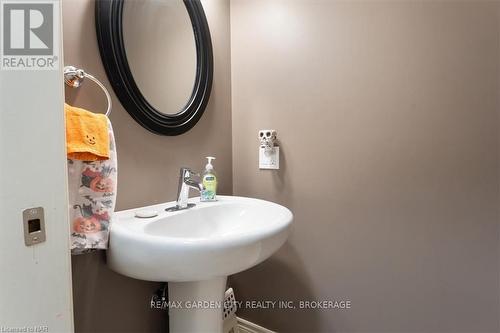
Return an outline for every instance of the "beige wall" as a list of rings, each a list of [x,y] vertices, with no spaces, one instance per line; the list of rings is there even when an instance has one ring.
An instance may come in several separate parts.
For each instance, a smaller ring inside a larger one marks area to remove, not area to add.
[[[203,2],[211,30],[214,53],[214,82],[209,104],[199,123],[188,133],[175,137],[165,137],[152,134],[141,127],[128,115],[112,92],[101,63],[95,35],[94,18],[94,0],[63,0],[64,28],[64,51],[65,63],[80,66],[100,79],[110,90],[113,96],[114,107],[111,116],[117,143],[119,166],[118,210],[173,200],[177,191],[178,171],[180,166],[188,166],[201,171],[205,163],[204,156],[211,155],[217,156],[216,167],[219,176],[220,193],[230,194],[232,189],[231,130],[230,95],[229,0],[212,0]],[[150,295],[159,285],[126,278],[114,273],[106,267],[103,254],[73,256],[73,271],[75,322],[77,332],[157,332],[166,330],[166,314],[149,310]],[[79,90],[66,90],[68,103],[94,110],[104,110],[105,102],[102,92],[89,81]]]
[[[231,5],[231,32],[234,194],[268,199],[288,206],[295,214],[294,230],[287,245],[268,261],[231,279],[238,299],[348,299],[353,302],[351,310],[295,311],[245,310],[239,315],[281,332],[498,332],[499,296],[498,200],[499,22],[497,2],[379,1],[232,0]],[[257,131],[263,128],[275,128],[282,145],[281,168],[278,172],[257,170]]]

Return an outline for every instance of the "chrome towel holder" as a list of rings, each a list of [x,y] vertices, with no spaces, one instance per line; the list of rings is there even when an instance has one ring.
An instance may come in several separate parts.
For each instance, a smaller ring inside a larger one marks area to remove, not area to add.
[[[112,107],[112,102],[111,97],[108,91],[104,85],[96,78],[92,75],[86,72],[82,69],[77,68],[73,66],[64,66],[64,80],[67,85],[73,88],[77,88],[81,86],[85,78],[87,78],[94,82],[103,90],[105,94],[107,99],[108,105],[105,115],[108,116],[110,115]]]

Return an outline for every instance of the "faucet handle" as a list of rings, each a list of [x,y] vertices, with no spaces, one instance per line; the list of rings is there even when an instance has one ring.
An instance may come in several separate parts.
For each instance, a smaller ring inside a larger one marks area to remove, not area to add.
[[[181,167],[180,170],[180,176],[183,178],[190,175],[190,174],[194,172],[189,168],[185,167]]]
[[[191,169],[186,167],[182,167],[180,170],[180,176],[184,181],[184,179],[188,179],[192,177],[192,176],[201,177],[201,175],[200,174],[195,172]]]

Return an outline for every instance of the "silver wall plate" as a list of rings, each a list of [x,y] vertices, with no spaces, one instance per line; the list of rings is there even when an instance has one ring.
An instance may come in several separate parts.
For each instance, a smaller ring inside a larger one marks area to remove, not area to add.
[[[23,210],[23,215],[24,239],[26,246],[31,246],[46,241],[46,237],[44,215],[44,211],[43,207],[36,207]]]

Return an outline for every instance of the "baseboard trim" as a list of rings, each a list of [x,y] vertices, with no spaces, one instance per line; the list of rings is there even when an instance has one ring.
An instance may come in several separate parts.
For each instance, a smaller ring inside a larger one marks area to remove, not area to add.
[[[238,328],[238,332],[241,333],[277,333],[275,332],[270,330],[262,327],[258,325],[246,320],[239,317],[237,317]]]

